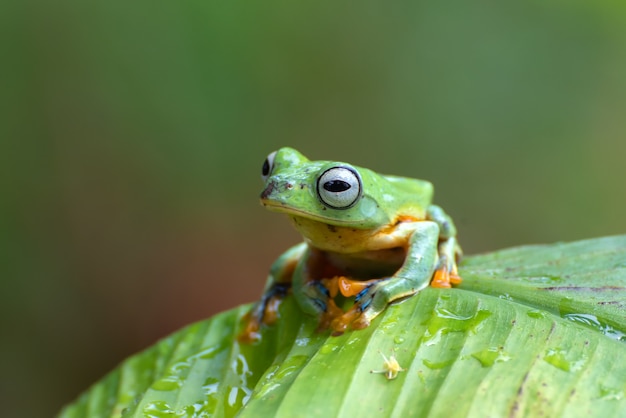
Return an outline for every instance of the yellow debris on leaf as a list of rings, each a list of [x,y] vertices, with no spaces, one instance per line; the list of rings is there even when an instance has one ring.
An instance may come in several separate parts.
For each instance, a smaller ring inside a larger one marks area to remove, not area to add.
[[[400,366],[393,353],[388,359],[381,351],[381,355],[384,361],[383,366],[384,370],[371,370],[370,373],[380,373],[384,374],[387,379],[391,380],[396,378],[399,372],[406,370]]]

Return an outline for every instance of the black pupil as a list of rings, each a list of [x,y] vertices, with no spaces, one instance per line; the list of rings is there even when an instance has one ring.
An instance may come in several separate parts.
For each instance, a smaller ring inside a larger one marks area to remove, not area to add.
[[[340,180],[334,180],[323,183],[323,187],[324,189],[330,192],[342,192],[347,190],[351,188],[350,184],[344,181]]]
[[[270,165],[268,160],[267,158],[264,162],[262,169],[262,174],[263,176],[267,176],[269,173],[270,169]]]

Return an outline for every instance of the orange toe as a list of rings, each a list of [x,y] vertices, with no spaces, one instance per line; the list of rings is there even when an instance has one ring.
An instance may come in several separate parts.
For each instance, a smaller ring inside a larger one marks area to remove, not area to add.
[[[430,284],[432,287],[439,288],[451,288],[450,280],[450,276],[449,272],[445,269],[437,269],[434,274]]]
[[[380,280],[379,279],[375,279],[364,281],[355,280],[351,280],[345,277],[339,277],[337,282],[339,290],[344,297],[349,297],[354,296],[358,294],[372,284]]]
[[[451,284],[457,285],[461,283],[462,281],[462,277],[457,274],[451,273],[449,279]]]
[[[333,335],[339,335],[344,332],[353,321],[360,315],[360,311],[358,309],[352,308],[342,315],[334,319],[331,323],[331,327],[333,331]]]
[[[250,344],[260,340],[261,336],[259,331],[260,327],[259,321],[254,318],[250,315],[246,315],[243,320],[247,322],[244,329],[237,337],[238,341],[246,344]]]
[[[330,279],[323,279],[322,278],[321,283],[329,292],[329,294],[331,298],[335,298],[339,291],[338,284],[338,279],[340,279],[340,276],[336,276]]]
[[[264,312],[263,317],[263,323],[267,325],[274,324],[278,320],[279,314],[279,307],[283,299],[277,296],[272,296],[267,302]]]
[[[321,314],[318,326],[318,331],[323,331],[331,327],[333,322],[339,318],[344,314],[343,310],[336,305],[333,299],[329,299],[327,303],[326,311]]]

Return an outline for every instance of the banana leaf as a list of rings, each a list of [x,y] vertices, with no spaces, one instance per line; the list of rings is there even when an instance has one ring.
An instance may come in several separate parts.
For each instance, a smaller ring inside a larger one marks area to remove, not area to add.
[[[290,296],[281,304],[279,322],[262,330],[262,339],[257,344],[240,344],[236,337],[249,306],[239,307],[184,328],[124,362],[60,412],[60,418],[93,417],[293,417],[366,416],[391,417],[549,417],[626,416],[626,235],[566,243],[517,247],[465,258],[461,266],[462,284],[452,289],[429,289],[391,306],[367,328],[335,337],[316,331],[316,319],[302,314]]]

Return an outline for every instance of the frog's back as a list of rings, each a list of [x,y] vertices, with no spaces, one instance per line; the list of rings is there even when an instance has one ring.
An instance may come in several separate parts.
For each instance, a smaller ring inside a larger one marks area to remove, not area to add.
[[[397,198],[396,204],[398,208],[399,214],[411,215],[420,218],[424,218],[426,213],[427,208],[431,205],[433,199],[434,189],[433,185],[429,181],[398,176],[386,175],[384,177],[394,189],[393,195]]]

